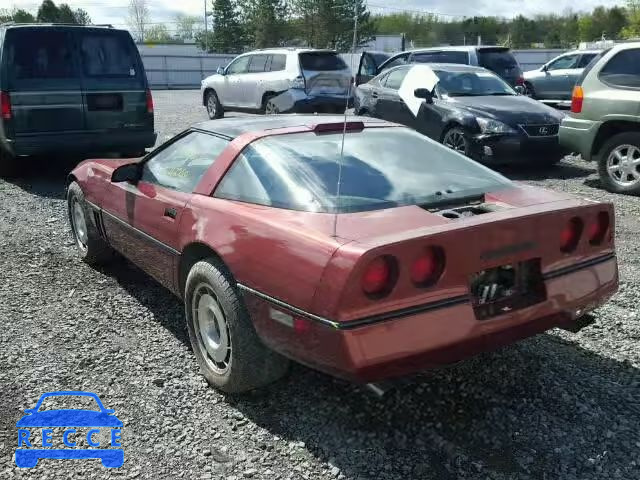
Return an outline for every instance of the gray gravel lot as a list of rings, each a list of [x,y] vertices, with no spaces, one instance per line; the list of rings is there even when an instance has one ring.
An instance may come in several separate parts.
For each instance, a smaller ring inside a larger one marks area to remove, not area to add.
[[[0,478],[90,478],[433,479],[640,479],[640,253],[640,199],[609,194],[600,189],[594,167],[572,159],[546,172],[503,172],[513,178],[598,200],[614,201],[617,215],[616,237],[622,282],[620,292],[595,314],[598,321],[578,334],[553,331],[490,354],[415,378],[404,388],[379,401],[358,388],[299,366],[294,368],[285,379],[268,388],[245,396],[225,396],[206,386],[190,350],[181,303],[161,287],[124,261],[104,270],[94,270],[76,259],[68,227],[63,193],[64,173],[73,163],[52,158],[37,162],[21,181],[0,181],[0,326]],[[86,390],[96,392],[123,422],[124,467],[107,471],[97,460],[42,460],[35,469],[19,470],[12,461],[17,435],[15,424],[25,408],[32,408],[41,393],[54,390]],[[154,91],[157,129],[161,139],[207,117],[195,91]]]

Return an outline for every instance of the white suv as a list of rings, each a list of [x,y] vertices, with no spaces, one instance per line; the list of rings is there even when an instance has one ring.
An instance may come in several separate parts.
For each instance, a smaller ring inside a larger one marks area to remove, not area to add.
[[[269,113],[295,112],[300,113],[327,112],[344,112],[346,106],[351,106],[350,88],[352,81],[351,70],[337,53],[331,50],[291,49],[284,48],[253,51],[236,57],[226,68],[219,68],[217,73],[204,79],[201,86],[203,104],[207,109],[210,119],[221,118],[225,111],[247,111]]]

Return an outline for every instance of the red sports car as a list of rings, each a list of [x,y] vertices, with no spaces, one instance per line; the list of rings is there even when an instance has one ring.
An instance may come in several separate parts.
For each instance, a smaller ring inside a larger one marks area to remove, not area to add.
[[[557,327],[576,329],[584,313],[603,303],[619,286],[613,238],[614,221],[612,204],[580,200],[569,195],[518,184],[405,127],[371,119],[346,122],[335,116],[281,116],[216,120],[195,125],[139,160],[85,160],[70,175],[67,199],[71,224],[80,255],[88,262],[108,261],[117,250],[184,300],[187,324],[194,352],[208,382],[226,392],[238,392],[264,385],[284,375],[288,358],[351,381],[370,383],[447,363]]]

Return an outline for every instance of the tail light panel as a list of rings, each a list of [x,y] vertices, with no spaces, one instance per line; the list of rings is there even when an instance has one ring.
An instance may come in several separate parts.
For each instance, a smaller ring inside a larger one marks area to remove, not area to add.
[[[150,114],[154,113],[154,107],[153,98],[150,90],[148,88],[146,91],[146,103],[147,113],[151,113]]]
[[[374,298],[379,298],[391,292],[397,280],[397,262],[395,258],[389,255],[383,255],[375,258],[368,264],[363,273],[361,279],[361,286],[364,293],[368,296]]]
[[[594,246],[602,244],[606,238],[610,228],[610,220],[609,213],[605,211],[600,211],[596,216],[590,225],[588,231],[588,237],[590,245]]]
[[[444,270],[445,264],[445,257],[444,250],[439,247],[435,247],[431,246],[426,248],[413,262],[410,267],[410,276],[411,280],[415,286],[422,287],[430,286],[437,282]]]
[[[12,109],[11,105],[10,96],[8,92],[2,91],[0,94],[0,114],[3,120],[10,120],[12,117]]]
[[[583,105],[584,93],[583,89],[580,85],[576,85],[573,90],[572,96],[571,107],[571,113],[581,113]]]
[[[560,237],[560,250],[564,253],[569,253],[574,251],[578,245],[584,229],[584,223],[581,218],[577,217],[571,218],[562,231]]]

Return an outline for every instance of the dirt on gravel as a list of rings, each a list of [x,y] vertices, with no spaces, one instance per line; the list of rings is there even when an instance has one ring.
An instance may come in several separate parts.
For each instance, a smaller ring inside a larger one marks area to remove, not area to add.
[[[600,189],[594,166],[569,157],[555,168],[502,171],[511,178],[593,199],[614,202],[616,213],[616,238],[621,278],[620,292],[595,314],[597,322],[576,334],[555,330],[488,354],[413,378],[405,387],[379,400],[359,388],[296,365],[283,380],[267,388],[242,396],[224,395],[206,385],[190,349],[181,302],[130,264],[120,261],[105,269],[93,269],[77,259],[69,231],[64,193],[65,174],[74,164],[73,159],[48,158],[35,162],[20,179],[0,183],[0,478],[37,478],[340,479],[567,479],[640,479],[640,198],[609,194]],[[120,469],[105,469],[98,460],[41,460],[34,469],[18,469],[13,460],[18,438],[15,424],[26,408],[32,408],[42,393],[57,390],[94,391],[124,424],[121,436],[126,461]],[[161,140],[206,117],[198,92],[155,92],[156,125]]]

